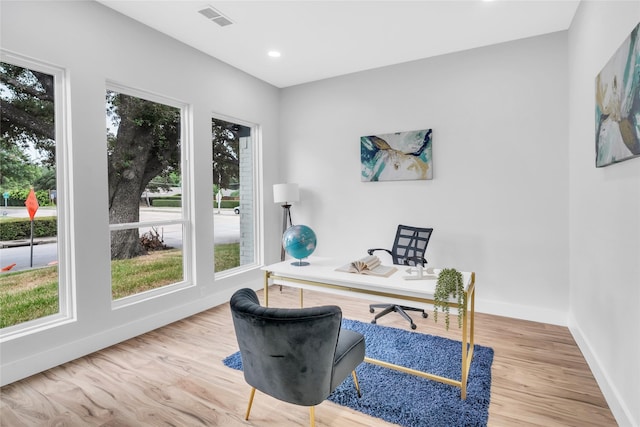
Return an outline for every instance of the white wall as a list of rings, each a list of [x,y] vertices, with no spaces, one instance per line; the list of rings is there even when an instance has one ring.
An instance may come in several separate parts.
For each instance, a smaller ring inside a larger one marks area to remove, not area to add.
[[[1,45],[3,49],[66,68],[69,83],[71,124],[70,142],[72,179],[72,252],[77,300],[77,321],[2,344],[2,385],[227,301],[234,289],[252,281],[259,283],[262,276],[259,270],[213,282],[212,179],[210,129],[211,114],[215,113],[262,125],[262,147],[273,146],[278,139],[278,89],[247,75],[94,2],[25,2],[1,1]],[[115,310],[111,308],[105,124],[105,83],[106,79],[188,103],[193,113],[194,190],[195,202],[193,220],[195,257],[193,269],[194,287],[136,305]],[[278,156],[275,149],[263,149],[264,163],[276,166],[264,172],[263,179],[268,189],[275,181]],[[278,223],[278,212],[269,195],[265,223]],[[266,235],[274,241],[278,230],[268,230]]]
[[[567,56],[567,32],[562,32],[418,61],[287,88],[282,91],[281,124],[282,164],[288,181],[300,183],[301,202],[292,207],[293,222],[310,225],[319,237],[316,255],[349,258],[362,256],[369,247],[391,247],[397,223],[435,228],[426,254],[431,266],[474,270],[477,275],[477,307],[479,311],[566,325],[569,300],[568,194],[569,190]],[[360,181],[360,135],[433,128],[434,180],[364,183]]]
[[[570,191],[570,326],[602,389],[616,418],[621,426],[640,426],[640,313],[640,157],[603,168],[595,168],[595,78],[623,41],[640,21],[640,1],[611,1],[607,2],[583,1],[574,19],[569,34],[570,141],[569,145]]]

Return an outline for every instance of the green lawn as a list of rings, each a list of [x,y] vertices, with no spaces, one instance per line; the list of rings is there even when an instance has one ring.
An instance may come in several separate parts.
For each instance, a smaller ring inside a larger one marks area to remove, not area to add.
[[[0,328],[2,328],[57,313],[59,309],[58,304],[58,270],[57,266],[12,273],[3,273],[0,277]]]
[[[53,314],[59,312],[58,299],[58,266],[37,269],[10,273],[1,273],[0,278],[0,329]],[[178,250],[166,250],[155,252],[129,260],[112,260],[112,299],[117,299],[178,282],[183,279],[182,260],[182,252]],[[239,244],[235,243],[215,245],[215,271],[222,271],[239,266]]]

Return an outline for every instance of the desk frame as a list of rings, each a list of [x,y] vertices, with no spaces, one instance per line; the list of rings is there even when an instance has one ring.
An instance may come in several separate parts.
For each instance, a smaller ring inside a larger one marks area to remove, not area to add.
[[[469,285],[465,293],[467,306],[463,312],[462,329],[462,348],[461,377],[460,381],[417,370],[375,359],[365,357],[365,362],[447,384],[461,388],[461,399],[466,399],[466,392],[469,373],[474,350],[474,325],[475,303],[475,273],[472,271]],[[365,294],[430,304],[434,304],[434,300],[430,298],[425,298],[389,292],[383,292],[344,285],[323,283],[319,281],[307,280],[274,273],[265,269],[264,288],[265,307],[269,305],[269,285],[275,281],[281,281],[282,284],[294,287],[298,284],[322,291],[322,289],[336,289],[356,294]],[[300,290],[300,306],[303,307],[303,286],[298,286]],[[449,307],[457,308],[457,302],[449,302]]]

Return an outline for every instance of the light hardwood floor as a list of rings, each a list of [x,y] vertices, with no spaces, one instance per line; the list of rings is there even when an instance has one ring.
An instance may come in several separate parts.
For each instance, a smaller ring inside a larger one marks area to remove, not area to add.
[[[7,386],[0,390],[0,425],[5,426],[221,426],[308,426],[308,409],[281,402],[257,392],[249,421],[243,419],[250,390],[240,372],[225,367],[220,360],[238,349],[227,303],[199,314]],[[492,369],[492,383],[489,426],[537,425],[542,426],[616,426],[615,421],[582,355],[567,328],[563,327],[482,314],[476,314],[476,343],[494,348],[495,354]],[[343,427],[393,425],[326,401],[316,407],[316,425]],[[371,320],[367,300],[333,296],[307,290],[304,305],[340,304],[344,317],[364,321]],[[419,331],[459,339],[456,319],[451,320],[452,329],[447,332],[441,320],[435,325],[431,316],[427,319],[413,315]],[[285,287],[282,292],[273,286],[269,294],[271,306],[295,307],[299,300],[298,290]],[[408,324],[398,314],[390,314],[380,320],[378,324],[408,329]]]

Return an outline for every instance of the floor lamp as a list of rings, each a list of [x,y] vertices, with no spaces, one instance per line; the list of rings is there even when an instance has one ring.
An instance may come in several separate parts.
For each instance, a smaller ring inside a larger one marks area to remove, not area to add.
[[[291,216],[290,212],[291,202],[299,202],[299,191],[298,184],[288,183],[283,184],[275,184],[273,187],[273,191],[274,203],[280,203],[283,209],[282,230],[282,236],[288,227],[292,226]],[[281,261],[284,261],[285,257],[285,250],[281,240]]]

